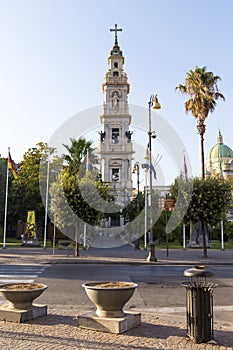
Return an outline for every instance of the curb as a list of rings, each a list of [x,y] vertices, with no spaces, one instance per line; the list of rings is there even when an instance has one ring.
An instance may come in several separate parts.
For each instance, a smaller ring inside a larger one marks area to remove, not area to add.
[[[45,258],[37,259],[37,256],[25,256],[21,257],[15,256],[14,258],[10,257],[6,257],[3,259],[0,258],[0,264],[3,265],[11,263],[14,259],[19,261],[13,263],[31,263],[33,262],[37,264],[49,265],[70,264],[84,264],[91,265],[89,264],[112,265],[133,265],[140,266],[138,265],[151,266],[166,266],[173,265],[184,266],[182,265],[189,266],[197,265],[212,266],[233,266],[233,262],[221,261],[202,261],[204,260],[198,261],[180,261],[182,260],[177,261],[171,260],[172,261],[166,260],[168,261],[159,260],[155,262],[151,261],[141,260],[130,259],[126,260],[122,259],[123,260],[115,260],[111,257],[107,260],[101,260],[96,257],[89,259],[85,259],[77,257],[72,258],[56,259],[50,259],[46,256]]]

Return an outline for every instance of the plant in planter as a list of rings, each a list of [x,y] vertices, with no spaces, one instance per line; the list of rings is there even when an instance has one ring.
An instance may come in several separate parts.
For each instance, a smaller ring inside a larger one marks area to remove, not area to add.
[[[91,301],[95,304],[96,308],[96,315],[100,317],[122,317],[126,314],[122,311],[124,306],[132,296],[134,292],[138,285],[134,283],[124,282],[114,282],[92,282],[84,283],[83,286],[87,294]]]
[[[47,290],[47,285],[39,283],[9,283],[11,284],[0,285],[0,293],[8,302],[7,304],[3,304],[0,308],[0,319],[8,321],[22,322],[31,319],[47,314],[47,305],[34,305],[33,301],[41,295],[46,288]]]
[[[138,285],[130,282],[114,281],[101,282],[87,282],[82,285],[91,301],[95,304],[96,310],[94,314],[92,313],[81,316],[78,316],[79,326],[92,329],[116,333],[120,333],[139,325],[141,321],[141,313],[125,312],[123,310],[124,305],[129,301]]]

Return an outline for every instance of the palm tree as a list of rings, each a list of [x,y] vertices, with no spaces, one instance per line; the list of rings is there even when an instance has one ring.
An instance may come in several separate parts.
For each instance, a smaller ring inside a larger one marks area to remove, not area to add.
[[[204,161],[204,134],[206,129],[205,120],[210,112],[212,113],[214,110],[216,105],[216,101],[220,98],[225,100],[224,95],[218,91],[217,82],[222,79],[218,76],[215,76],[212,72],[208,72],[205,66],[203,68],[195,67],[195,69],[190,71],[186,74],[186,78],[184,84],[179,84],[176,88],[181,94],[188,95],[189,99],[185,103],[185,113],[191,112],[193,116],[197,121],[197,126],[198,132],[200,136],[201,160],[201,170],[202,178],[205,178]]]
[[[89,153],[89,157],[91,160],[91,162],[96,164],[98,161],[96,155],[92,152],[96,149],[92,147],[92,141],[87,141],[83,138],[76,139],[72,138],[70,140],[71,144],[70,146],[66,145],[63,145],[66,149],[68,152],[68,154],[63,155],[64,160],[68,163],[68,169],[70,173],[74,173],[79,174],[80,178],[84,176],[86,172],[86,159]],[[84,163],[84,165],[83,169],[79,169],[82,163]]]
[[[67,168],[71,183],[73,179],[73,181],[77,184],[79,180],[87,174],[87,164],[89,160],[86,158],[90,158],[91,163],[97,163],[97,157],[94,153],[94,149],[92,146],[93,142],[81,137],[77,140],[74,138],[70,138],[71,145],[67,145],[63,144],[63,145],[68,152],[68,154],[63,154],[63,158],[67,163]],[[76,193],[72,192],[70,187],[70,183],[68,180],[67,185],[67,191],[69,196],[72,197],[73,203],[77,207],[82,208],[83,205],[85,205],[85,201],[80,204],[77,200],[77,198],[75,203],[75,194],[78,198],[77,193],[80,193],[80,189],[76,187]],[[78,231],[81,231],[80,223],[77,219],[75,226],[75,256],[79,256],[79,248],[78,235]]]

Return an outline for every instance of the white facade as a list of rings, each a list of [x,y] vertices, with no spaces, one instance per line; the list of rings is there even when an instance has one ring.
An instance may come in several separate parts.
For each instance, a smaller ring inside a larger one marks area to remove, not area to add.
[[[209,175],[219,175],[224,178],[227,179],[227,177],[233,175],[233,152],[231,148],[223,143],[223,137],[220,131],[219,132],[217,138],[217,144],[213,147],[211,149],[208,154],[206,164],[206,174]]]
[[[116,200],[120,204],[124,205],[132,196],[132,190],[133,186],[131,172],[131,165],[133,153],[133,148],[131,140],[132,133],[129,129],[131,118],[128,108],[128,96],[130,87],[127,76],[123,69],[124,59],[117,40],[117,30],[115,27],[115,42],[108,58],[109,69],[105,75],[102,87],[104,96],[103,109],[103,113],[100,117],[100,121],[103,129],[100,133],[100,138],[99,151],[102,177],[102,181],[110,184],[110,189]]]

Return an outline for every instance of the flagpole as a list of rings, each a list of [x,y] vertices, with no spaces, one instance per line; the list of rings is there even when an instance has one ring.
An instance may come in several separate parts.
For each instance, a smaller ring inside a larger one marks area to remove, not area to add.
[[[221,250],[224,250],[224,229],[223,220],[221,220]]]
[[[47,170],[47,174],[46,191],[45,208],[45,217],[44,234],[44,244],[43,248],[46,248],[47,230],[47,224],[48,208],[48,197],[49,181],[49,170],[50,166],[49,157],[48,159]]]
[[[86,222],[84,222],[83,231],[83,248],[86,249],[86,240],[87,226]],[[87,150],[86,159],[86,176],[88,172],[89,162],[89,150]]]
[[[186,160],[185,155],[185,151],[183,151],[184,161],[184,172],[186,183],[188,180],[188,174]]]
[[[219,170],[220,178],[223,178],[222,165],[221,158],[221,154],[220,147],[218,147],[218,156],[219,166]]]
[[[89,165],[88,160],[89,156],[89,152],[87,149],[86,158],[86,173],[87,175],[88,167],[88,163]]]
[[[10,148],[8,146],[8,152],[7,163],[7,167],[6,182],[6,186],[5,203],[5,208],[4,221],[4,225],[3,242],[3,247],[5,250],[6,246],[6,236],[7,220],[7,212],[8,196],[8,185],[9,179],[8,162],[10,152]]]
[[[147,171],[149,170],[145,169],[145,218],[144,235],[144,248],[146,251],[147,247],[147,217],[148,213],[147,215],[148,209],[148,200],[147,183]]]
[[[83,243],[83,248],[86,249],[86,240],[87,226],[86,222],[84,222],[84,228]]]
[[[183,225],[183,248],[185,251],[186,247],[186,227],[184,223]]]

